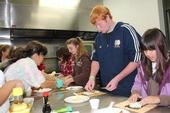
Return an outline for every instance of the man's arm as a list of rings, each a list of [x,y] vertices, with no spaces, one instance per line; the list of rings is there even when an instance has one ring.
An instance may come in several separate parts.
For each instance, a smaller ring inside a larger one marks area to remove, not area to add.
[[[99,70],[99,66],[100,67],[98,62],[96,61],[92,61],[91,67],[90,78],[88,79],[93,79],[94,77],[94,80]]]
[[[131,62],[123,69],[123,70],[110,81],[106,87],[107,90],[111,91],[117,88],[118,83],[132,72],[139,66],[139,63]]]
[[[116,80],[120,81],[127,76],[136,69],[139,65],[139,63],[134,62],[130,62],[120,73],[116,76],[115,77]]]
[[[95,85],[95,78],[98,72],[100,67],[98,62],[96,61],[92,61],[91,68],[90,76],[88,81],[85,87],[86,90],[88,91],[92,91]]]

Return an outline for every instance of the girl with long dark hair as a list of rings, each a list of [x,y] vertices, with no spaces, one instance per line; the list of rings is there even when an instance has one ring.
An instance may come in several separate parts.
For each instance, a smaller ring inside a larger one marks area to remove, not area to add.
[[[128,99],[132,102],[136,102],[139,98],[142,98],[143,99],[139,102],[142,106],[148,104],[156,104],[166,106],[170,105],[170,66],[169,64],[170,60],[168,55],[167,54],[167,49],[165,41],[165,37],[161,30],[157,29],[158,28],[154,28],[146,31],[143,36],[141,42],[142,58],[141,65],[138,69],[138,73],[135,80],[134,84],[131,91],[132,93],[131,97]]]

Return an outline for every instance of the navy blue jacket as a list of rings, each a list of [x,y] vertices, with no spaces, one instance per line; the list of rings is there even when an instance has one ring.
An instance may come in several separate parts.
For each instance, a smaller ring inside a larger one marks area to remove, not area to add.
[[[128,24],[122,23],[123,22],[118,22],[112,32],[103,34],[104,33],[99,33],[96,38],[95,41],[95,50],[93,53],[92,60],[94,61],[98,61],[100,66],[100,73],[101,81],[101,85],[105,87],[114,77],[118,74],[131,62],[136,62],[140,61],[140,57],[139,42],[138,38],[140,38],[140,35],[136,32],[134,28]],[[134,82],[135,75],[137,74],[137,70],[136,70],[119,82],[117,89],[112,92],[114,95],[114,93],[119,95],[128,96],[130,95],[131,88]]]

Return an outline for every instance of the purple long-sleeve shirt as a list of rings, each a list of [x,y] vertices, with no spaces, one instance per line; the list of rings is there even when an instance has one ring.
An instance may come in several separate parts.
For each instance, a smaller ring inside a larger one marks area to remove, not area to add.
[[[162,82],[161,85],[153,86],[152,85],[152,88],[154,87],[156,91],[157,88],[159,92],[160,90],[160,92],[156,94],[160,96],[160,105],[162,106],[166,106],[170,105],[170,66],[169,66],[165,74]],[[131,92],[135,91],[139,92],[142,97],[143,98],[147,96],[150,96],[150,94],[147,94],[149,93],[147,92],[152,90],[147,88],[151,88],[151,87],[148,86],[150,85],[149,81],[146,80],[144,76],[144,72],[142,67],[141,65],[138,69],[138,72],[136,76],[134,84],[132,88]]]

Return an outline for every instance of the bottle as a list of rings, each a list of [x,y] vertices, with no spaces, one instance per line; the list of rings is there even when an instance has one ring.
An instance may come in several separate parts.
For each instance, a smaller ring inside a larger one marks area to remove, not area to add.
[[[51,112],[51,108],[49,104],[48,103],[48,99],[49,93],[48,92],[44,92],[43,95],[43,101],[44,103],[42,111],[44,113],[50,113]]]
[[[12,95],[14,99],[13,103],[17,104],[21,104],[23,101],[23,89],[19,87],[17,88],[13,88],[12,93]]]
[[[18,112],[26,113],[30,113],[30,107],[29,109],[28,104],[24,103],[23,100],[23,89],[19,87],[17,88],[13,88],[12,93],[12,95],[14,99],[10,107],[9,111],[12,113],[20,113]]]

